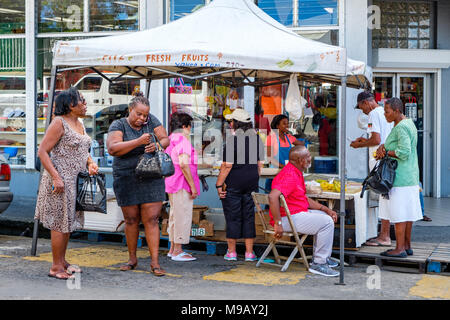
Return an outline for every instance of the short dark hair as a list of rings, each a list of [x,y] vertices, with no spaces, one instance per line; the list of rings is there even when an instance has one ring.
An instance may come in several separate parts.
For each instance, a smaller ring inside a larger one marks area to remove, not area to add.
[[[176,112],[171,115],[170,126],[171,132],[173,132],[179,129],[183,129],[183,126],[187,127],[192,124],[193,119],[189,114],[182,112]]]
[[[389,105],[392,110],[398,110],[400,113],[404,114],[404,107],[402,102],[401,99],[394,97],[389,99],[385,102],[385,105]]]
[[[289,118],[285,115],[284,114],[280,114],[280,115],[275,116],[272,121],[271,124],[271,129],[277,129],[278,126],[280,122],[284,119],[288,119]]]
[[[253,129],[253,125],[252,122],[244,122],[238,121],[234,119],[233,120],[233,128],[235,131],[239,129],[243,130],[245,132],[250,129]]]
[[[129,104],[129,106],[132,110],[137,104],[143,104],[149,107],[150,106],[149,101],[144,95],[142,92],[138,91],[133,94],[134,96],[131,100]]]
[[[59,93],[55,100],[55,109],[54,114],[57,116],[65,115],[70,113],[71,109],[70,108],[75,106],[79,103],[80,99],[80,95],[78,91],[75,87],[70,87],[70,88]]]

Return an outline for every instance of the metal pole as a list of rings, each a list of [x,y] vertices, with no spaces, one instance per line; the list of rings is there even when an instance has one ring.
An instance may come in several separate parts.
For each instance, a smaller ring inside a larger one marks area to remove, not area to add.
[[[51,121],[53,115],[54,95],[56,83],[57,67],[53,66],[51,72],[51,83],[49,93],[49,98],[47,110],[46,119],[45,129],[46,131]],[[32,256],[36,256],[37,249],[37,245],[39,229],[39,219],[35,219],[34,222],[33,235],[31,253]],[[39,193],[39,189],[43,171],[44,169],[41,164],[38,191]]]
[[[341,102],[339,112],[339,123],[340,131],[339,138],[340,142],[339,147],[339,173],[341,186],[340,193],[340,279],[338,285],[345,285],[344,280],[344,250],[345,242],[344,244],[345,232],[345,196],[346,166],[346,154],[345,150],[346,146],[346,99],[347,79],[344,75],[341,80]]]

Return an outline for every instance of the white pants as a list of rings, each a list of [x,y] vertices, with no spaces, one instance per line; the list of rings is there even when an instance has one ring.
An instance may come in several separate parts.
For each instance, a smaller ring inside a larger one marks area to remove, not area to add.
[[[173,242],[177,244],[188,244],[190,240],[192,222],[193,208],[193,204],[194,200],[190,198],[190,194],[184,189],[182,189],[173,194],[169,193],[170,210],[169,215],[168,231],[169,237],[169,241]]]
[[[331,255],[334,235],[334,223],[331,217],[324,212],[319,210],[310,210],[307,212],[302,212],[295,214],[290,214],[297,231],[298,232],[303,234],[314,235],[313,262],[317,264],[325,264]],[[281,218],[283,230],[288,232],[292,231],[287,217],[283,217]]]

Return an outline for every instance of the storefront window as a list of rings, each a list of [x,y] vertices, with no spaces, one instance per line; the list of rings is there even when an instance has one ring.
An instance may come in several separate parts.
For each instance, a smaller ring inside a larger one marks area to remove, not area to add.
[[[214,159],[220,161],[221,148],[212,148],[215,140],[210,138],[219,134],[222,139],[230,127],[224,116],[237,108],[245,108],[251,115],[254,111],[254,126],[259,130],[261,138],[265,143],[268,134],[275,134],[270,126],[273,119],[276,115],[285,114],[285,101],[288,85],[277,84],[261,87],[255,90],[255,104],[251,106],[247,105],[244,106],[245,92],[244,88],[229,88],[216,82],[186,81],[179,79],[171,79],[169,89],[169,114],[176,112],[186,112],[194,118],[193,132],[197,138],[200,132],[201,139],[194,138],[192,142],[197,151],[203,158],[203,163],[215,164]],[[336,101],[337,87],[331,84],[315,85],[308,83],[301,83],[301,93],[307,102],[304,115],[301,119],[289,122],[289,132],[307,146],[313,156],[312,167],[309,172],[337,174],[337,114]]]
[[[0,153],[7,159],[10,164],[21,165],[25,164],[26,107],[25,100],[25,72],[8,72],[6,73],[0,72]]]
[[[294,0],[258,0],[258,6],[274,19],[286,26],[292,26],[293,22],[293,10]]]
[[[0,34],[10,34],[25,33],[25,0],[2,0],[0,6]]]
[[[301,95],[305,99],[306,103],[303,116],[298,120],[294,121],[289,120],[289,132],[302,142],[303,142],[310,152],[312,157],[312,166],[308,171],[313,173],[336,174],[338,161],[337,152],[337,112],[336,103],[337,87],[331,84],[313,85],[309,83],[301,83]],[[274,117],[279,114],[286,114],[285,109],[285,100],[288,84],[282,85],[274,85],[260,88],[257,95],[259,98],[257,106],[255,110],[255,122],[260,129],[265,129],[270,126]],[[270,128],[270,134],[275,134]]]
[[[298,26],[309,26],[332,25],[338,25],[338,0],[299,0],[299,11]]]
[[[313,26],[334,25],[338,25],[338,0],[298,0],[298,16],[294,17],[293,14],[296,1],[292,0],[258,0],[257,5],[269,15],[282,24],[286,26]],[[294,24],[294,19],[296,20]]]
[[[187,15],[204,6],[206,2],[204,1],[206,0],[171,0],[170,3],[170,20],[173,21],[183,17]]]
[[[388,99],[393,97],[393,78],[392,76],[388,76],[384,77],[382,76],[378,76],[374,78],[374,88],[375,98],[376,102],[381,106],[384,106],[385,101]]]
[[[83,8],[84,0],[42,0],[38,2],[38,33],[59,32],[83,32]]]
[[[212,164],[216,161],[220,161],[220,155],[222,151],[221,145],[215,137],[222,139],[230,127],[229,123],[225,119],[225,115],[232,113],[237,108],[245,108],[244,103],[244,88],[230,88],[219,83],[210,83],[199,81],[184,81],[182,78],[170,79],[169,96],[169,107],[170,114],[177,112],[184,112],[190,114],[194,120],[193,127],[196,137],[192,142],[200,157],[207,163]]]
[[[90,31],[107,31],[130,30],[138,30],[139,28],[138,18],[139,12],[139,0],[133,0],[111,1],[109,0],[90,0]]]
[[[372,43],[374,48],[394,48],[417,49],[428,49],[434,47],[432,40],[433,29],[432,10],[432,2],[414,2],[416,1],[403,2],[383,1],[377,0],[372,3],[380,7],[381,13],[381,29],[373,29]]]

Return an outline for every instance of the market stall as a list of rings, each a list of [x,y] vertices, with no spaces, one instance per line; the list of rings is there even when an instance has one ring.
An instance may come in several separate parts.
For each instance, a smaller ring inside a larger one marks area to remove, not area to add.
[[[370,72],[363,63],[349,59],[345,48],[328,45],[307,39],[300,36],[274,20],[260,9],[251,0],[215,0],[210,4],[188,16],[170,23],[148,30],[116,36],[70,41],[58,41],[53,48],[53,63],[49,106],[53,105],[56,76],[68,70],[87,69],[99,75],[111,83],[123,81],[126,77],[147,80],[146,92],[148,96],[151,81],[160,79],[179,78],[202,81],[208,83],[215,82],[231,88],[251,87],[258,88],[281,83],[288,83],[291,75],[296,74],[299,80],[314,83],[324,82],[342,86],[339,105],[346,106],[346,87],[360,88],[369,87]],[[345,108],[341,108],[339,115],[339,177],[342,185],[345,185]],[[345,201],[341,201],[340,210],[341,216],[341,228],[344,228],[345,208]],[[340,199],[345,199],[345,188],[340,189]],[[113,77],[106,76],[104,72],[112,72],[120,74]],[[341,237],[341,262],[343,262],[343,237]],[[36,235],[33,242],[34,255],[35,253]],[[47,116],[47,127],[52,117]],[[343,269],[341,269],[341,283],[343,280]]]

